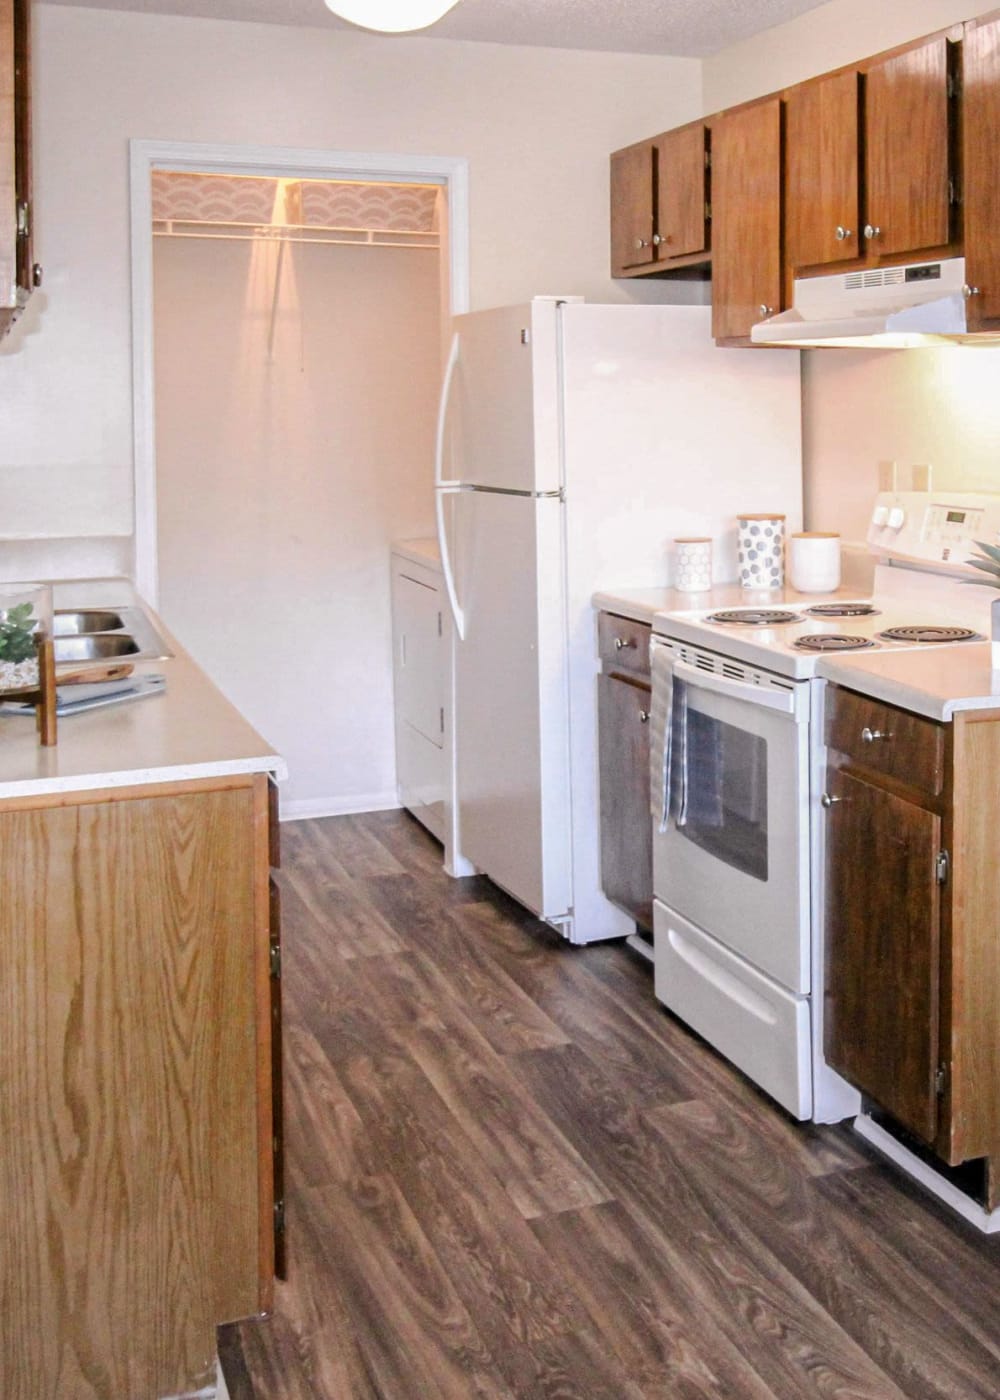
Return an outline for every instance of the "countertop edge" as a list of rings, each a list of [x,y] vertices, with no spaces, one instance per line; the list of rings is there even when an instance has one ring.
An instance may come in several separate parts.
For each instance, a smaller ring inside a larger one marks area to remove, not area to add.
[[[251,758],[143,769],[132,769],[47,779],[18,780],[0,783],[0,801],[62,793],[94,791],[149,785],[170,784],[207,778],[238,776],[243,774],[270,773],[280,782],[287,778],[287,766],[276,754]]]

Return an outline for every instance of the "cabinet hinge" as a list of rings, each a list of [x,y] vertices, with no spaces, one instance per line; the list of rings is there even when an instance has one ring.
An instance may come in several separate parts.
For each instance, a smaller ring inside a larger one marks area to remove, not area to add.
[[[710,221],[712,218],[712,208],[711,203],[706,201],[704,208],[704,216],[706,221]]]
[[[439,711],[440,733],[443,735],[445,731],[444,710],[442,706]]]
[[[17,236],[22,239],[28,237],[30,228],[30,211],[28,201],[19,201],[17,205]]]
[[[281,948],[280,943],[272,942],[270,946],[269,955],[270,976],[279,981],[281,977]]]
[[[958,201],[955,181],[953,178],[949,178],[948,185],[948,201],[949,205],[955,205]]]
[[[704,164],[706,170],[711,169],[711,152],[706,150],[704,158]]]
[[[935,863],[936,879],[938,884],[943,885],[947,882],[950,870],[950,859],[947,850],[943,850],[938,853]]]
[[[947,79],[947,97],[950,99],[957,97],[959,89],[958,81],[954,73],[949,73]]]
[[[279,1197],[275,1200],[273,1209],[274,1217],[274,1231],[276,1235],[283,1235],[285,1232],[285,1204],[284,1199]]]
[[[939,1097],[943,1096],[946,1090],[948,1081],[948,1066],[943,1063],[938,1066],[936,1071],[934,1081],[935,1095]]]

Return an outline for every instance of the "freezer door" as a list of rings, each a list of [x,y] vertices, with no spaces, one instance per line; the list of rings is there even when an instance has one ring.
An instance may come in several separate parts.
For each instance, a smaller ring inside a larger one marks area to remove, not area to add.
[[[443,475],[452,480],[500,490],[543,491],[560,489],[559,414],[558,313],[555,299],[539,299],[529,304],[469,314],[455,319],[454,327],[460,341],[450,400],[448,445]]]
[[[562,535],[563,507],[556,498],[535,499],[484,492],[463,492],[448,499],[457,590],[465,618],[465,639],[456,643],[455,754],[461,849],[465,857],[540,917],[557,920],[568,915],[572,902],[568,712]]]

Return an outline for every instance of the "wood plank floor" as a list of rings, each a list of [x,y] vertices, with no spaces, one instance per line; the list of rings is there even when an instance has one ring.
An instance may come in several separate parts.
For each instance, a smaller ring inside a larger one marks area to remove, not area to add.
[[[879,1161],[846,1129],[798,1126],[654,1002],[649,969],[620,944],[571,949],[482,878],[452,882],[440,870],[440,848],[404,813],[299,822],[282,828],[289,1275],[270,1319],[221,1329],[220,1352],[232,1400],[695,1400],[699,1396],[739,1400],[995,1400],[1000,1394],[1000,1247],[951,1216]]]

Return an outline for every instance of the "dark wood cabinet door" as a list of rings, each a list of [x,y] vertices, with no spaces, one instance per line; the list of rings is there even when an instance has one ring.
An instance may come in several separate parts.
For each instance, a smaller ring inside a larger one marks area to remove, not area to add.
[[[32,224],[30,112],[30,0],[0,0],[0,111],[3,115],[0,125],[0,337],[4,334],[16,317],[33,285],[34,277]]]
[[[612,275],[618,275],[630,268],[649,264],[655,260],[656,250],[653,240],[654,228],[654,144],[650,142],[617,153],[611,157],[611,247]]]
[[[649,717],[651,694],[649,687],[617,676],[599,675],[600,814],[602,886],[607,897],[626,911],[644,928],[652,930],[652,823],[649,798]]]
[[[781,309],[781,113],[778,98],[723,116],[712,129],[713,336],[719,340],[747,338],[754,323]]]
[[[976,289],[968,301],[969,328],[975,330],[996,330],[1000,325],[1000,184],[996,172],[996,153],[1000,146],[1000,19],[967,25],[963,47],[964,235],[968,286]]]
[[[948,42],[942,37],[873,65],[867,72],[865,108],[867,176],[866,224],[875,230],[867,239],[868,250],[880,255],[895,255],[947,245],[950,237],[950,107],[948,91]]]
[[[658,256],[661,261],[705,251],[708,245],[706,211],[707,199],[706,128],[699,125],[667,133],[658,139],[656,146],[658,196],[656,230]]]
[[[859,215],[859,74],[849,71],[801,85],[790,93],[786,106],[786,248],[792,269],[834,263],[858,257],[860,242]]]
[[[936,865],[941,846],[940,817],[846,772],[830,770],[827,791],[838,801],[829,811],[827,842],[825,1014],[824,1046],[826,1058],[835,1069],[926,1142],[934,1143],[937,1133],[938,1100],[935,1080],[939,1062],[940,896]]]

